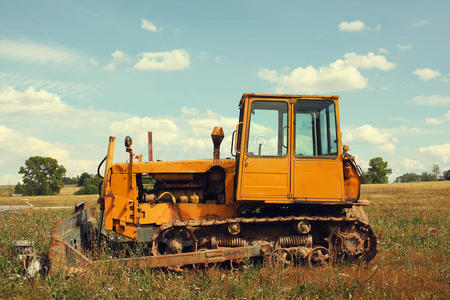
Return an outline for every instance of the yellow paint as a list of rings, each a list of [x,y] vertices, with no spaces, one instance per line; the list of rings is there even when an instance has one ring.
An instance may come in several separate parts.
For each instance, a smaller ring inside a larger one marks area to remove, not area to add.
[[[180,203],[175,204],[167,203],[152,204],[144,203],[139,205],[139,209],[143,212],[143,216],[140,220],[140,224],[154,224],[158,225],[179,220],[196,220],[216,218],[228,218],[234,216],[234,207],[226,205],[208,204]]]

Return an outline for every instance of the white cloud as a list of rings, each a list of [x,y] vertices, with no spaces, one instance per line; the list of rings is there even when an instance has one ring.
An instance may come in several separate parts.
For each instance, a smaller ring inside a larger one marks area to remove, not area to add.
[[[378,51],[383,54],[388,54],[389,52],[389,50],[385,48],[379,48]]]
[[[156,25],[155,25],[151,22],[145,19],[142,19],[141,24],[141,28],[149,31],[154,32],[158,31],[158,29]]]
[[[356,21],[349,21],[351,22],[343,21],[339,24],[339,31],[361,31],[367,28],[364,22],[359,20],[354,20]]]
[[[86,171],[93,172],[98,162],[86,159],[73,159],[74,153],[70,153],[67,149],[72,147],[58,143],[51,143],[38,138],[25,135],[17,131],[0,124],[0,144],[3,145],[0,149],[0,165],[6,165],[10,166],[11,163],[15,164],[15,168],[18,172],[20,166],[28,157],[37,155],[42,156],[48,156],[57,159],[60,164],[64,165],[67,171],[67,175],[72,176]],[[21,177],[10,174],[5,174],[0,177],[0,184],[13,183],[11,180],[19,179]]]
[[[199,114],[199,113],[198,109],[195,108],[183,107],[182,106],[181,111],[183,115],[192,116]]]
[[[377,30],[377,31],[381,29],[382,28],[381,24],[377,24],[375,28],[373,29],[376,30]]]
[[[374,54],[373,52],[370,52],[366,55],[359,55],[353,52],[344,54],[344,63],[357,68],[368,69],[379,69],[385,71],[391,70],[391,69],[395,68],[395,64],[387,60],[385,56],[381,55]]]
[[[159,159],[193,159],[211,157],[212,153],[212,144],[210,135],[215,126],[220,126],[224,128],[225,137],[221,147],[228,153],[231,143],[231,134],[235,128],[237,123],[237,119],[224,117],[220,114],[211,111],[201,112],[194,108],[183,108],[180,117],[169,119],[144,118],[134,117],[119,121],[113,122],[110,127],[110,134],[121,136],[130,135],[135,142],[135,153],[147,147],[147,132],[152,130],[153,134],[154,150],[155,156]],[[225,157],[226,153],[221,156]]]
[[[434,95],[429,96],[425,96],[421,95],[415,97],[410,100],[413,104],[427,106],[445,106],[450,105],[450,97],[446,96],[441,96],[437,94]]]
[[[420,161],[406,158],[402,160],[402,164],[404,168],[408,171],[416,170],[420,170],[424,168],[423,164]]]
[[[115,70],[117,65],[122,62],[127,62],[131,61],[131,57],[122,51],[120,50],[115,50],[111,55],[113,59],[111,63],[104,67],[105,70],[113,71]]]
[[[78,61],[83,61],[84,59],[81,54],[74,50],[69,48],[57,45],[45,45],[33,41],[19,40],[0,40],[0,58],[8,59],[22,62],[41,63],[52,63],[56,64],[67,63],[74,63]]]
[[[446,163],[450,162],[450,143],[446,143],[448,144],[436,145],[435,145],[424,147],[419,148],[419,152],[426,153],[441,160],[442,162]]]
[[[97,66],[99,65],[99,62],[96,60],[92,58],[88,61],[92,64],[90,65]]]
[[[165,71],[178,70],[182,70],[190,67],[190,60],[189,53],[184,49],[177,49],[172,51],[160,52],[147,52],[141,54],[141,58],[134,66],[135,69],[140,70],[160,70]]]
[[[383,132],[379,129],[372,126],[368,124],[366,124],[359,127],[345,131],[343,135],[343,139],[346,143],[350,142],[361,143],[366,143],[376,145],[378,150],[389,153],[394,153],[396,148],[395,144],[397,141],[397,139],[387,132]]]
[[[31,87],[30,87],[23,92],[17,91],[10,87],[0,90],[0,110],[2,113],[13,114],[52,114],[61,112],[67,109],[67,105],[63,103],[58,95],[42,90],[38,91]]]
[[[129,114],[102,110],[91,107],[78,108],[69,105],[61,100],[59,95],[43,90],[37,90],[30,86],[22,92],[11,87],[0,89],[0,122],[12,122],[22,128],[30,132],[37,128],[41,128],[42,132],[59,129],[64,132],[88,127],[105,128],[111,121],[130,116]],[[30,126],[26,124],[36,124],[36,126]]]
[[[178,140],[179,128],[172,120],[166,119],[155,119],[147,117],[140,118],[138,117],[133,117],[122,121],[116,121],[111,124],[110,127],[111,132],[115,135],[121,135],[125,136],[128,135],[136,137],[135,140],[141,146],[147,144],[147,132],[152,131],[156,141],[162,145],[168,145]]]
[[[442,123],[442,121],[438,119],[434,118],[426,118],[425,121],[427,124],[434,125],[438,125]]]
[[[0,184],[14,185],[14,184],[18,183],[22,183],[22,177],[21,175],[17,173],[18,174],[6,174],[2,176],[0,176]]]
[[[422,130],[420,128],[407,126],[403,125],[401,125],[400,128],[396,129],[392,129],[390,132],[394,134],[394,133],[403,134],[401,135],[408,134],[417,134],[422,133]]]
[[[413,74],[417,75],[420,79],[424,80],[428,80],[432,79],[441,75],[441,74],[439,71],[431,69],[432,68],[419,68],[414,71],[413,70]]]
[[[403,45],[401,44],[397,44],[396,47],[399,48],[399,49],[404,51],[412,49],[412,45],[410,44]]]
[[[8,157],[10,159],[14,157],[26,155],[30,156],[37,155],[46,156],[50,156],[59,159],[66,158],[68,154],[67,150],[63,148],[60,144],[52,144],[43,140],[33,137],[24,136],[19,132],[13,130],[5,126],[0,124],[0,144],[3,145],[0,149],[1,157]]]
[[[431,23],[431,21],[427,19],[423,19],[412,23],[411,25],[414,27],[422,26],[427,25]]]
[[[31,86],[37,89],[43,89],[59,95],[64,98],[81,99],[88,99],[90,100],[102,94],[103,90],[103,84],[94,82],[77,82],[37,79],[24,74],[16,73],[4,73],[0,72],[0,89],[4,89],[12,87],[16,89],[27,89]]]
[[[444,116],[444,120],[447,120],[445,121],[450,122],[450,110],[448,111],[447,112]]]
[[[344,54],[344,59],[339,59],[331,63],[327,66],[323,66],[317,69],[310,65],[306,67],[297,67],[287,74],[279,74],[277,70],[263,69],[258,72],[258,77],[268,81],[276,86],[276,93],[283,93],[292,92],[295,93],[319,93],[332,92],[348,90],[361,89],[367,87],[367,79],[359,72],[358,68],[363,69],[379,69],[385,71],[389,70],[395,67],[394,63],[390,62],[382,55],[378,55],[370,52],[366,55],[360,55],[353,52]]]

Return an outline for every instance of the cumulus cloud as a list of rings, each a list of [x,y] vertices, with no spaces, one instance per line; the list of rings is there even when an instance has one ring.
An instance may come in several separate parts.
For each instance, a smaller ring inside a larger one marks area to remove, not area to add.
[[[147,131],[153,131],[153,135],[158,143],[162,145],[168,145],[178,140],[179,128],[172,120],[166,119],[160,119],[145,117],[141,118],[137,117],[133,117],[122,121],[116,121],[111,124],[110,127],[111,132],[115,135],[122,135],[124,136],[129,135],[135,137],[135,141],[141,146],[147,144]]]
[[[344,63],[348,65],[353,66],[357,68],[368,69],[379,69],[385,71],[391,70],[391,69],[395,68],[395,64],[387,60],[385,56],[381,55],[374,54],[373,52],[370,52],[366,55],[359,55],[354,52],[344,54]]]
[[[434,125],[438,125],[442,123],[442,121],[438,119],[434,118],[426,118],[425,121],[427,124]]]
[[[450,97],[447,96],[443,96],[436,94],[435,95],[427,96],[420,95],[415,97],[410,100],[410,102],[416,105],[429,106],[446,106],[450,105]]]
[[[411,44],[401,45],[403,44],[398,44],[395,46],[401,50],[405,51],[410,50],[412,49],[412,45]]]
[[[81,54],[74,50],[69,48],[57,45],[45,45],[33,41],[21,40],[8,40],[4,39],[0,41],[0,58],[30,63],[52,63],[56,64],[67,63],[74,63],[78,61],[83,61],[84,59]]]
[[[156,32],[158,29],[156,25],[155,25],[151,22],[145,19],[142,19],[141,24],[141,28],[145,30],[151,31],[152,32]]]
[[[183,115],[192,116],[199,114],[199,113],[198,109],[194,108],[187,107],[183,107],[182,106],[181,111]]]
[[[379,52],[383,54],[388,54],[389,52],[389,50],[385,48],[379,48],[378,51]]]
[[[48,156],[57,159],[60,164],[64,165],[67,170],[69,175],[73,176],[81,173],[87,171],[93,172],[97,162],[87,159],[74,159],[72,154],[68,149],[69,147],[60,143],[52,143],[38,138],[25,135],[16,130],[13,130],[1,124],[0,125],[0,142],[3,146],[0,149],[0,165],[8,165],[12,163],[16,164],[15,169],[18,170],[19,168],[28,157],[37,155],[42,156]],[[0,184],[12,183],[10,180],[18,178],[6,173],[5,175],[0,176]]]
[[[38,91],[31,87],[27,88],[24,92],[18,91],[8,86],[7,88],[0,90],[0,110],[2,113],[13,114],[52,114],[61,112],[67,110],[67,105],[63,103],[58,95],[42,90]]]
[[[417,170],[422,170],[424,167],[422,163],[420,161],[412,159],[411,159],[406,158],[402,160],[402,164],[404,168],[408,171]]]
[[[447,120],[445,121],[450,122],[450,110],[448,111],[447,112],[444,116],[444,120]]]
[[[5,126],[0,124],[0,144],[5,146],[3,146],[0,151],[7,155],[1,155],[1,157],[7,157],[12,155],[25,154],[29,154],[29,156],[36,155],[50,156],[55,158],[60,159],[64,158],[68,156],[68,151],[58,144],[52,144],[43,140],[33,137],[24,136],[19,132],[13,130]]]
[[[224,128],[225,137],[221,147],[229,151],[231,142],[231,134],[235,128],[237,123],[237,119],[224,117],[223,115],[210,111],[202,112],[197,109],[185,107],[181,109],[182,113],[178,117],[170,119],[158,118],[146,118],[135,117],[113,122],[110,127],[110,133],[117,136],[123,136],[130,135],[133,139],[137,149],[145,149],[147,146],[147,132],[152,130],[153,136],[155,157],[159,159],[189,159],[206,158],[211,157],[212,145],[210,134],[215,126],[220,126]]]
[[[437,145],[433,145],[419,148],[419,152],[426,153],[431,156],[439,159],[443,162],[446,163],[450,162],[450,143],[446,143],[448,144]]]
[[[344,21],[340,22],[339,27],[339,31],[361,31],[367,28],[364,22],[359,20],[354,20],[356,21],[349,21],[351,22]]]
[[[266,80],[275,85],[277,93],[282,93],[290,92],[297,93],[320,93],[359,89],[367,87],[367,79],[360,73],[358,69],[378,69],[384,71],[390,70],[395,67],[394,63],[390,62],[382,55],[375,54],[371,51],[366,55],[360,55],[353,52],[344,54],[344,59],[339,59],[331,63],[327,66],[323,66],[317,69],[310,65],[306,67],[298,67],[286,74],[280,74],[277,70],[263,69],[258,72],[258,77],[262,79]]]
[[[389,153],[394,153],[396,148],[395,144],[397,141],[397,139],[391,135],[393,134],[387,132],[383,132],[379,129],[367,124],[358,127],[353,129],[348,129],[343,135],[343,139],[345,142],[366,143],[376,145],[378,150]]]
[[[113,59],[112,62],[104,67],[105,70],[114,71],[119,63],[123,62],[127,62],[131,61],[131,57],[122,51],[120,50],[115,50],[111,55]]]
[[[423,19],[412,23],[411,25],[414,27],[417,27],[427,25],[431,23],[431,21],[427,19]]]
[[[237,119],[226,117],[220,114],[209,110],[203,111],[190,107],[183,107],[180,113],[171,118],[140,117],[133,115],[89,108],[76,108],[65,103],[57,95],[44,90],[38,91],[30,88],[22,92],[9,88],[1,92],[9,97],[0,97],[0,133],[0,171],[0,184],[6,184],[10,174],[16,172],[26,159],[32,155],[50,156],[55,158],[67,168],[69,177],[86,172],[94,172],[98,162],[104,155],[108,135],[116,135],[120,141],[126,135],[131,135],[135,142],[135,153],[145,153],[147,146],[147,131],[153,131],[156,158],[173,160],[183,159],[212,158],[212,144],[210,136],[213,126],[223,126],[225,134],[225,138],[222,144],[222,149],[226,149],[222,157],[226,157],[229,152],[231,141],[231,135],[237,123]],[[125,151],[117,151],[116,161],[123,161],[127,159]],[[83,134],[83,142],[73,142],[79,134]],[[61,142],[48,141],[48,136],[55,138]],[[13,123],[14,129],[7,125]]]
[[[432,68],[419,68],[412,72],[416,75],[422,80],[426,80],[427,81],[432,79],[441,75],[441,74],[439,71],[431,69]]]
[[[190,64],[190,57],[188,52],[184,49],[176,49],[176,50],[161,52],[147,52],[141,54],[141,59],[134,65],[134,69],[141,70],[157,70],[166,71],[177,70],[181,70],[189,68]]]

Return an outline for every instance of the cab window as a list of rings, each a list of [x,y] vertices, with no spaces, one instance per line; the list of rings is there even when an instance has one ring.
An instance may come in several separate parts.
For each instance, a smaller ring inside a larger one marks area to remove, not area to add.
[[[251,105],[250,122],[247,148],[247,152],[249,156],[279,157],[287,155],[288,143],[288,105],[286,102],[264,101],[253,101]]]
[[[335,105],[333,101],[317,100],[297,100],[295,106],[295,152],[297,157],[333,157],[337,155],[337,135],[336,128]]]

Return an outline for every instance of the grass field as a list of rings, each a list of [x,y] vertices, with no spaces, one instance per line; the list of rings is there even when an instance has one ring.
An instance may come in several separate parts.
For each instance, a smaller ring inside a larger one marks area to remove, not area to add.
[[[249,264],[239,271],[213,270],[194,272],[178,273],[153,270],[134,271],[118,267],[98,267],[68,278],[61,275],[28,280],[16,275],[23,271],[22,265],[13,252],[12,241],[19,239],[34,239],[36,251],[48,252],[50,233],[54,221],[70,213],[70,209],[56,210],[31,210],[17,214],[0,214],[0,298],[74,299],[85,298],[181,299],[226,299],[230,298],[261,299],[413,299],[450,299],[450,216],[450,182],[437,182],[376,185],[363,185],[361,198],[370,200],[371,204],[366,210],[379,240],[379,254],[369,266],[337,266],[314,269],[307,267],[280,269],[263,269]],[[38,197],[26,197],[30,203],[67,206],[83,201],[95,206],[96,196],[76,196],[63,194],[58,196]],[[0,197],[0,206],[12,200],[7,197]]]

